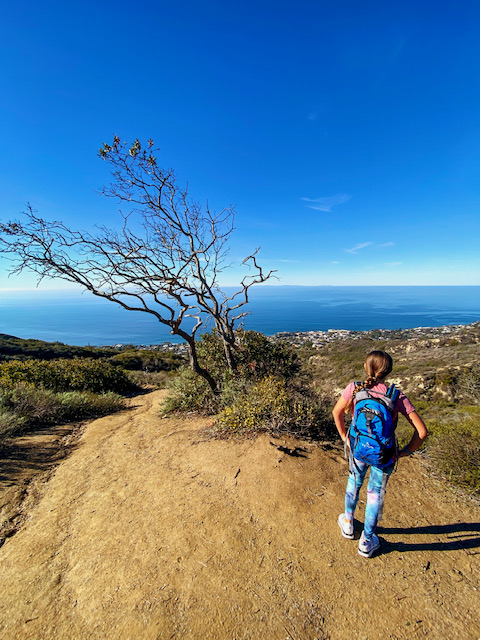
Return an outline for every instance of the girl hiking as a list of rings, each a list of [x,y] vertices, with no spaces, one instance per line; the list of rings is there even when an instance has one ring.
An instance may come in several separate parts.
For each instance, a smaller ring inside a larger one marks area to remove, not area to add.
[[[365,364],[366,379],[361,382],[352,382],[344,389],[333,410],[334,420],[340,436],[349,450],[349,473],[345,497],[345,512],[338,517],[338,524],[344,538],[354,539],[353,520],[361,486],[370,467],[370,475],[367,490],[367,499],[364,528],[359,541],[358,554],[369,559],[380,546],[379,539],[374,532],[378,521],[382,518],[383,504],[387,482],[398,458],[413,455],[428,435],[425,425],[408,398],[393,385],[389,387],[384,380],[392,372],[393,362],[391,356],[383,351],[372,351],[367,357]],[[394,432],[399,412],[403,414],[415,430],[409,444],[398,452]],[[350,412],[352,416],[352,425],[348,434],[344,422],[344,414]]]

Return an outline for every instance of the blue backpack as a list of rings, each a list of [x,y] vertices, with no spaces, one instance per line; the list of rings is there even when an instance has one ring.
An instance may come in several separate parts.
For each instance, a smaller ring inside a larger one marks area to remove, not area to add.
[[[363,389],[356,393],[353,420],[349,431],[350,447],[353,457],[370,465],[381,467],[388,466],[391,462],[397,448],[395,433],[396,423],[393,418],[395,403],[400,392],[392,385],[388,389],[386,394],[376,392],[372,393],[367,389]]]

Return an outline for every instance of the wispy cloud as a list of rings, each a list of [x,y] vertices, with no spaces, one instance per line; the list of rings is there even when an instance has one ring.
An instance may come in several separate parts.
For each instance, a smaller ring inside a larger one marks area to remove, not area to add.
[[[360,250],[367,247],[368,246],[372,245],[371,241],[367,242],[361,243],[349,249],[345,249],[346,252],[350,253],[355,254]]]
[[[319,114],[316,112],[311,112],[308,116],[308,120],[310,121],[314,121],[317,120]]]
[[[344,194],[337,194],[332,196],[316,198],[314,199],[303,197],[302,196],[302,200],[311,204],[306,205],[312,209],[325,212],[330,212],[333,207],[344,203],[351,199],[351,196]]]
[[[331,264],[335,264],[336,265],[341,263],[338,261],[331,261]]]
[[[377,245],[380,247],[378,248],[384,248],[391,247],[395,245],[395,243],[390,241],[391,242],[387,242],[382,244]]]
[[[399,266],[403,264],[403,262],[399,261],[395,262],[391,262],[385,263],[385,266],[390,267],[394,267]]]

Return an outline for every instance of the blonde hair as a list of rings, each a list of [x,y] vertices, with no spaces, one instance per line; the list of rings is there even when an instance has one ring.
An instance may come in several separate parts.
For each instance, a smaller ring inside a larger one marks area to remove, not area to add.
[[[346,413],[350,412],[356,395],[361,390],[370,388],[378,382],[390,374],[393,368],[393,361],[390,355],[384,351],[374,350],[368,354],[364,365],[367,376],[364,381],[356,383],[350,400],[345,408]]]

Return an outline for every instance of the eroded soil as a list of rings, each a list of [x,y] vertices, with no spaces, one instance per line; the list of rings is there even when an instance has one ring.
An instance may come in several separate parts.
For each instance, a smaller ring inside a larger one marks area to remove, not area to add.
[[[211,419],[162,418],[158,408],[164,392],[158,391],[133,399],[134,409],[91,422],[66,457],[44,461],[46,468],[23,470],[11,465],[1,470],[2,516],[12,529],[0,550],[0,632],[3,639],[33,638],[158,639],[168,638],[255,639],[338,639],[423,638],[476,639],[480,637],[480,527],[477,508],[427,475],[421,459],[403,459],[390,482],[380,536],[383,552],[367,561],[357,554],[357,541],[342,539],[336,521],[342,507],[347,471],[340,449],[327,449],[291,438],[212,439],[207,432]],[[357,514],[360,522],[365,508],[362,502]]]

